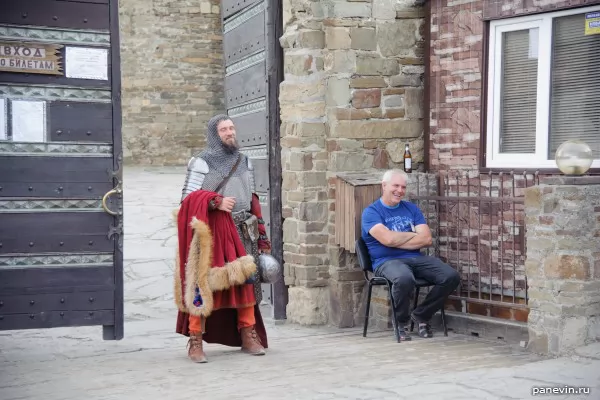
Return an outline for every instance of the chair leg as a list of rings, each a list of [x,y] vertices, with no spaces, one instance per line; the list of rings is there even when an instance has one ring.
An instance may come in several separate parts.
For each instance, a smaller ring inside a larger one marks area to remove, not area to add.
[[[413,310],[417,307],[418,303],[419,294],[420,290],[420,287],[415,287],[415,296],[414,301]],[[411,321],[410,330],[412,333],[414,329],[414,322],[411,317]]]
[[[448,336],[446,321],[445,316],[444,306],[442,306],[441,311],[441,316],[444,333],[444,336]]]
[[[388,280],[387,284],[392,310],[392,320],[394,332],[397,343],[400,343],[400,339],[398,326],[398,322],[396,319],[396,309],[394,300],[392,292],[392,286],[390,282]]]
[[[372,285],[369,281],[366,309],[364,327],[363,333],[363,337],[366,337],[369,319],[370,306],[372,291]]]

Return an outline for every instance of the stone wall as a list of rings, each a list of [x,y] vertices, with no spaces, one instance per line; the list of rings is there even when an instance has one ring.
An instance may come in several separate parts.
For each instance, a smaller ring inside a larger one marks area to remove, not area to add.
[[[281,135],[283,174],[283,197],[285,281],[289,286],[288,319],[292,322],[346,326],[354,324],[340,312],[329,313],[330,308],[356,309],[362,286],[354,258],[334,244],[334,223],[335,175],[342,172],[379,170],[401,165],[405,142],[410,144],[416,169],[422,169],[423,151],[423,48],[424,9],[417,0],[329,1],[292,0],[284,5],[285,32],[280,42],[284,48],[284,81],[281,85],[280,99],[282,124]]]
[[[126,163],[161,165],[177,165],[186,164],[192,154],[202,147],[205,139],[205,125],[211,116],[224,110],[222,46],[219,0],[188,1],[156,0],[121,0],[120,5],[122,95],[124,159]]]
[[[556,177],[543,180],[541,185],[527,189],[525,198],[527,225],[527,256],[526,267],[529,289],[529,348],[536,352],[553,355],[563,355],[580,346],[600,340],[600,177],[566,178]]]

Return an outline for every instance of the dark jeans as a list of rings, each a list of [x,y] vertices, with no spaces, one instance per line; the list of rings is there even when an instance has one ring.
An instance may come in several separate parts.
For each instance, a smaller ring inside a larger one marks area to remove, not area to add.
[[[428,322],[435,313],[440,310],[448,296],[456,289],[460,282],[460,276],[457,271],[437,258],[429,256],[419,256],[411,258],[389,260],[380,265],[375,271],[376,276],[384,277],[392,282],[392,295],[397,314],[396,318],[402,327],[410,321],[409,309],[416,278],[430,282],[435,285],[429,292],[424,301],[413,310],[413,315],[418,322]]]

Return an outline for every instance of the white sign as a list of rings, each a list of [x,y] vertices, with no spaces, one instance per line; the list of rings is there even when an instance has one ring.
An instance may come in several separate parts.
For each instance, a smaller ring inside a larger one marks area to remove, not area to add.
[[[102,80],[108,80],[108,49],[85,48],[73,47],[66,47],[65,64],[66,77],[70,78]]]
[[[0,140],[6,140],[7,138],[7,134],[6,113],[6,100],[0,98]]]
[[[45,142],[46,130],[46,103],[43,101],[19,101],[11,100],[12,122],[12,140],[15,142]]]

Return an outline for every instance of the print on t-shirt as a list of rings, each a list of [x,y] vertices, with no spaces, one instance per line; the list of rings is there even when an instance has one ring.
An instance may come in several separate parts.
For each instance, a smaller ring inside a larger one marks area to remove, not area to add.
[[[415,232],[415,228],[411,218],[407,216],[392,216],[394,217],[389,217],[385,219],[385,225],[391,230],[397,232]]]

